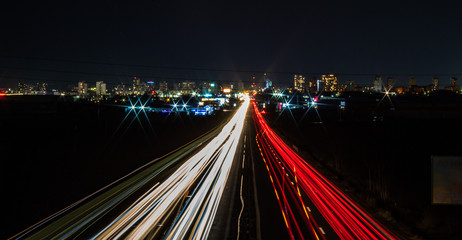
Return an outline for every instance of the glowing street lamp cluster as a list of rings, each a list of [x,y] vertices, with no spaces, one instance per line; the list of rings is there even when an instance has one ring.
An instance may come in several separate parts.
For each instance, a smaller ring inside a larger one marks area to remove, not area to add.
[[[282,141],[278,135],[269,127],[263,118],[254,101],[253,104],[254,118],[257,129],[257,142],[262,156],[264,160],[287,228],[292,239],[298,238],[305,239],[304,230],[306,229],[314,239],[325,239],[324,232],[318,225],[311,215],[311,211],[305,203],[304,196],[307,196],[310,200],[336,233],[342,239],[397,239],[394,235],[378,223],[373,218],[333,184],[319,173]]]

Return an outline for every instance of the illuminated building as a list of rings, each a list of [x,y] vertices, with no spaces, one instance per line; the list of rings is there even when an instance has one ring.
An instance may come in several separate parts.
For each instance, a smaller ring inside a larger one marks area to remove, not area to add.
[[[270,80],[268,75],[266,74],[268,73],[264,73],[264,77],[266,85],[265,88],[266,89],[272,88],[272,81]]]
[[[154,81],[148,81],[148,83],[147,81],[145,85],[146,89],[146,92],[152,95],[156,93],[156,85]]]
[[[317,80],[317,92],[319,93],[323,91],[324,91],[325,87],[325,82],[321,80]]]
[[[33,85],[28,84],[24,83],[18,83],[18,91],[19,93],[30,94],[34,89]]]
[[[188,81],[184,81],[180,84],[182,85],[181,88],[185,90],[194,90],[195,86],[195,82]]]
[[[165,81],[163,81],[159,83],[159,91],[164,92],[162,93],[167,93],[168,91],[168,83]]]
[[[143,93],[147,90],[146,89],[144,85],[141,81],[139,77],[133,77],[133,81],[132,79],[133,85],[133,90],[132,94],[138,95],[145,94]]]
[[[202,85],[202,94],[217,94],[217,85],[213,82],[203,82]]]
[[[138,89],[140,87],[141,83],[140,84],[140,79],[135,76],[132,81],[133,81],[133,87],[134,91]]]
[[[122,83],[116,86],[114,90],[115,90],[115,94],[118,95],[125,95],[129,94],[130,89],[124,84]]]
[[[36,91],[43,93],[46,93],[47,89],[47,83],[43,82],[37,82],[36,85]]]
[[[376,76],[374,81],[373,86],[375,92],[382,92],[382,81],[381,76]]]
[[[178,89],[176,90],[178,90],[185,93],[189,93],[195,90],[195,82],[189,81],[184,81],[178,84]]]
[[[298,91],[304,91],[305,83],[305,77],[302,75],[294,75],[294,89]]]
[[[349,80],[348,80],[345,86],[345,91],[349,92],[356,91],[357,85],[353,82],[355,81]]]
[[[323,91],[326,92],[337,92],[338,90],[338,78],[334,74],[330,74],[328,75],[322,75],[321,80],[324,84],[324,88]]]
[[[78,82],[78,95],[82,96],[86,96],[88,93],[88,85],[87,83],[82,81],[83,82]]]
[[[97,82],[96,83],[96,96],[98,97],[102,96],[106,94],[106,83],[102,82],[103,81],[99,81]]]

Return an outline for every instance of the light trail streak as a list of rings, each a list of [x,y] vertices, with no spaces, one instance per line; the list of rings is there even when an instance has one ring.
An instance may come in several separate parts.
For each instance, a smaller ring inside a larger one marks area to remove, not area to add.
[[[198,239],[206,239],[209,233],[222,196],[243,130],[245,115],[251,101],[247,97],[242,105],[227,124],[213,137],[207,137],[208,143],[200,150],[187,159],[172,173],[162,181],[153,183],[154,179],[168,167],[186,156],[201,144],[185,147],[186,149],[172,155],[153,166],[143,170],[127,180],[100,194],[73,211],[67,213],[48,225],[34,227],[35,232],[22,234],[18,238],[26,237],[33,239],[51,239],[74,238],[79,236],[89,228],[94,228],[92,232],[85,235],[93,239],[137,239],[154,238],[177,239],[189,238]],[[129,207],[121,211],[104,225],[97,227],[95,223],[143,187],[148,189],[129,204]]]
[[[314,239],[325,239],[324,234],[324,230],[317,225],[303,199],[301,191],[307,196],[336,233],[342,239],[397,239],[394,235],[377,222],[365,211],[333,184],[312,167],[283,142],[280,138],[267,124],[260,113],[255,103],[253,101],[254,119],[258,132],[257,137],[257,141],[260,151],[265,163],[288,230],[291,238],[304,238],[301,226],[305,225]],[[300,219],[304,219],[302,223],[298,224]],[[297,216],[294,211],[299,211]]]
[[[170,217],[172,209],[187,193],[199,181],[190,198],[170,228],[164,239],[177,239],[190,237],[196,239],[206,239],[212,224],[229,174],[240,137],[242,132],[245,116],[249,103],[248,98],[230,121],[216,137],[199,152],[186,161],[168,178],[150,193],[137,200],[136,204],[123,213],[103,230],[96,235],[94,239],[109,239],[126,237],[132,239],[147,238],[163,218]]]
[[[194,229],[188,236],[195,239],[206,239],[211,227],[222,195],[225,187],[237,148],[243,129],[246,112],[251,101],[247,98],[227,125],[223,128],[222,135],[217,136],[220,141],[220,147],[216,147],[207,151],[219,152],[209,171],[203,179],[203,183],[196,187],[196,192],[185,207],[182,214],[178,217],[175,224],[171,228],[165,239],[182,239],[188,237],[187,229],[194,227]]]

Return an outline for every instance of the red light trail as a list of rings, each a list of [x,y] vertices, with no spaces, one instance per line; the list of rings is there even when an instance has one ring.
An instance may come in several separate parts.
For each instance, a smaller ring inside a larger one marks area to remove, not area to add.
[[[325,239],[324,232],[317,224],[313,218],[303,199],[302,194],[307,196],[336,233],[342,239],[398,239],[390,231],[386,229],[332,183],[318,172],[283,142],[279,136],[268,126],[261,113],[253,101],[253,115],[258,134],[256,139],[268,172],[287,228],[291,238],[304,239],[304,232],[308,231],[314,239]]]

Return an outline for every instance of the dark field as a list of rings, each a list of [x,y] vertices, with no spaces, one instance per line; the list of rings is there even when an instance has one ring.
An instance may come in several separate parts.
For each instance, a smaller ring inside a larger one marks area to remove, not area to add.
[[[138,167],[183,145],[223,122],[233,112],[218,112],[210,116],[167,115],[158,113],[148,113],[149,122],[144,114],[138,114],[139,121],[131,114],[123,121],[127,113],[121,107],[110,105],[90,103],[76,103],[50,96],[28,96],[24,97],[11,97],[0,99],[0,156],[2,167],[2,194],[4,198],[6,213],[6,224],[2,229],[2,238],[10,237],[22,230],[88,195],[127,174]]]
[[[403,238],[426,239],[459,239],[462,234],[462,205],[433,205],[431,186],[431,155],[462,156],[462,104],[460,100],[451,102],[431,101],[418,99],[399,102],[395,100],[395,110],[390,110],[386,103],[377,108],[377,102],[349,102],[345,111],[340,111],[335,107],[319,104],[319,117],[313,108],[307,114],[305,109],[285,111],[281,114],[267,109],[266,117],[282,136],[287,141],[307,160],[336,183],[345,191],[392,230],[397,231]]]

